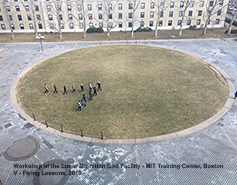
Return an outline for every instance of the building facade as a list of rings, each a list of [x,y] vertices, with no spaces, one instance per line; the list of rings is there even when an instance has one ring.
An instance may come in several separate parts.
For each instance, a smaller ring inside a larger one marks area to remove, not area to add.
[[[212,14],[211,19],[208,23],[208,27],[215,28],[219,28],[223,27],[227,9],[228,0],[223,1],[219,0],[212,1],[208,0],[162,0],[120,0],[116,1],[100,0],[70,0],[66,1],[58,0],[1,0],[0,7],[0,33],[9,33],[11,26],[17,33],[30,32],[35,32],[35,28],[39,32],[58,32],[60,26],[62,32],[83,32],[85,24],[86,28],[101,27],[105,30],[108,25],[111,29],[111,31],[130,31],[133,25],[135,30],[139,27],[149,27],[154,30],[157,24],[159,30],[179,29],[181,25],[184,29],[190,27],[190,25],[196,25],[198,29],[203,27],[208,15]]]

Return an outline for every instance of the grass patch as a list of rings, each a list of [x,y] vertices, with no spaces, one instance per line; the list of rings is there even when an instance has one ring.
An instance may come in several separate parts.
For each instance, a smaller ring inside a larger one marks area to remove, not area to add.
[[[22,107],[28,115],[34,114],[37,120],[43,123],[46,119],[49,126],[60,130],[60,125],[63,124],[64,131],[75,134],[80,134],[81,127],[85,136],[99,137],[102,130],[104,138],[140,138],[171,133],[177,131],[193,126],[207,119],[216,113],[223,105],[227,99],[228,89],[226,82],[219,73],[205,65],[199,60],[191,56],[176,51],[154,47],[142,46],[121,45],[119,46],[103,46],[87,48],[71,51],[47,60],[35,67],[22,77],[17,88],[17,97]],[[100,80],[103,91],[98,91],[98,96],[93,98],[81,112],[76,112],[77,106],[76,102],[81,99],[83,93],[79,92],[79,87],[82,82],[84,84],[85,92],[87,99],[89,90],[87,85],[90,80],[93,86]],[[44,96],[44,84],[47,83],[50,93]],[[54,83],[58,86],[59,94],[53,94],[53,87]],[[73,94],[71,87],[73,82],[76,86],[77,92]],[[68,90],[68,94],[63,95],[63,87],[65,84]]]

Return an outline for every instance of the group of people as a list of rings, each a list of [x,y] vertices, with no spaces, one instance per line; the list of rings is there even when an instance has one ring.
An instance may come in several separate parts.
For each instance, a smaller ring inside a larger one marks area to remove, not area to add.
[[[93,100],[92,99],[93,96],[97,96],[97,91],[101,90],[102,91],[101,85],[99,80],[99,82],[95,84],[98,85],[98,89],[95,88],[97,87],[92,87],[91,83],[89,81],[88,87],[89,85],[89,98],[90,96],[89,100]],[[77,104],[78,106],[77,111],[79,110],[81,111],[82,106],[85,107],[86,107],[87,100],[85,94],[83,94],[83,96],[81,100],[78,100]],[[45,89],[45,94],[46,96],[48,92],[49,94],[49,90],[46,83],[44,87]],[[54,83],[54,92],[52,93],[57,93],[58,95],[58,90],[56,85]],[[76,91],[75,85],[73,83],[72,85],[72,92],[75,93]],[[64,86],[64,90],[63,95],[68,94],[66,87],[67,86]],[[79,91],[84,92],[84,87],[82,83],[81,86],[81,90]],[[92,88],[93,90],[93,95],[92,92]]]

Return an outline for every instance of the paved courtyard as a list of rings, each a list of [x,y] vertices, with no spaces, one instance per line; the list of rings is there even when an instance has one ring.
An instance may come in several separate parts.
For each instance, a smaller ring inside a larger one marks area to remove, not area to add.
[[[10,93],[13,83],[19,74],[27,68],[38,61],[56,54],[78,48],[98,45],[113,44],[136,44],[135,42],[70,42],[65,43],[43,43],[43,47],[46,52],[41,53],[39,43],[8,44],[0,44],[0,124],[0,180],[3,185],[16,185],[20,184],[29,185],[33,184],[38,185],[57,185],[64,184],[68,185],[87,184],[140,184],[138,185],[148,184],[237,184],[237,100],[235,100],[231,107],[223,117],[205,128],[187,135],[167,140],[147,143],[134,144],[108,144],[87,142],[70,139],[59,136],[40,129],[30,124],[15,111],[11,103],[10,97]],[[234,86],[237,90],[237,39],[210,39],[208,40],[187,40],[153,41],[138,41],[137,44],[158,46],[180,50],[195,55],[213,63],[221,69],[228,75]]]

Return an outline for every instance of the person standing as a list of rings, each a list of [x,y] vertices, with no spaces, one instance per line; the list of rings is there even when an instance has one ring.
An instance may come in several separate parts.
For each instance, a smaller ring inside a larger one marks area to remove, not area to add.
[[[79,99],[77,103],[78,106],[77,111],[80,110],[81,112],[81,104]]]
[[[237,96],[237,90],[236,93],[235,92],[234,97],[235,95],[234,100]]]
[[[81,101],[82,101],[82,106],[85,107],[86,107],[86,105],[83,97]]]
[[[53,93],[55,93],[55,92],[58,93],[56,85],[54,83],[54,92]]]
[[[100,81],[96,84],[98,85],[98,90],[101,90],[102,92],[102,90],[101,86]]]
[[[45,96],[48,92],[49,94],[49,91],[46,84],[45,83],[44,89],[45,87]]]
[[[92,100],[93,95],[91,94],[93,93],[89,92],[89,96],[90,96],[89,100]]]
[[[65,86],[64,87],[64,91],[63,96],[65,93],[68,94]]]
[[[72,84],[72,89],[74,94],[76,91],[75,86],[76,85]]]
[[[86,103],[87,103],[87,98],[86,100],[85,94],[83,94],[83,98]]]
[[[89,82],[88,86],[89,84],[89,92],[93,91],[92,90],[92,86],[90,82]]]
[[[96,87],[93,87],[94,90],[93,97],[94,95],[97,96],[97,92]]]
[[[81,84],[81,92],[85,91],[84,90],[83,84]]]

